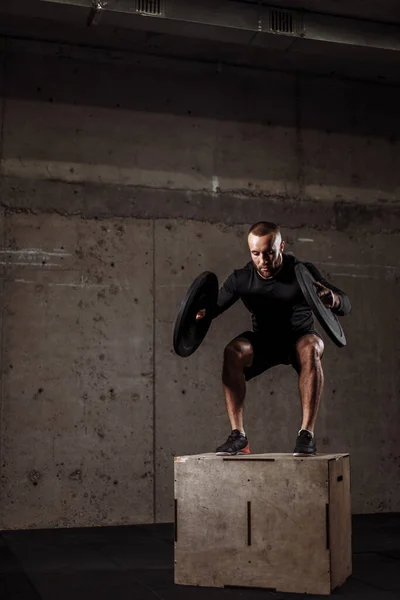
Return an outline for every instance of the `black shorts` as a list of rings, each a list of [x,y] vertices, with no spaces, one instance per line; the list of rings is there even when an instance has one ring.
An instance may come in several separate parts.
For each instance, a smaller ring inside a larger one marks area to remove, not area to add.
[[[295,370],[299,373],[299,366],[296,353],[296,344],[300,338],[306,335],[314,334],[322,339],[320,333],[314,329],[299,332],[288,338],[280,339],[278,343],[275,342],[271,343],[271,339],[266,333],[261,332],[246,331],[236,337],[247,339],[252,345],[254,356],[253,361],[251,366],[244,369],[245,379],[247,381],[261,374],[272,367],[282,364],[285,365],[292,365]]]

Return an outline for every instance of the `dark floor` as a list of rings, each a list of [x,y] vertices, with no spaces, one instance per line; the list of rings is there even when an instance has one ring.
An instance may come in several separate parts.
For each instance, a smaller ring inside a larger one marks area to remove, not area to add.
[[[161,600],[276,599],[294,600],[306,596],[257,590],[202,588],[173,585],[173,524],[161,525],[81,529],[47,530],[3,532],[0,536],[0,600],[7,600],[133,600]],[[400,600],[400,514],[359,516],[353,517],[353,575],[344,586],[336,590],[333,595],[344,599],[383,600]],[[316,600],[325,596],[307,596]]]

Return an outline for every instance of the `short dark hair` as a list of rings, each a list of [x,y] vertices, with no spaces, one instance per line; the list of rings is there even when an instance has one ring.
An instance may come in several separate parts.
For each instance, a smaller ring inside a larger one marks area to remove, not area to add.
[[[280,233],[280,227],[276,224],[272,222],[260,221],[251,226],[248,235],[252,234],[260,237],[271,234],[271,233],[276,234]]]

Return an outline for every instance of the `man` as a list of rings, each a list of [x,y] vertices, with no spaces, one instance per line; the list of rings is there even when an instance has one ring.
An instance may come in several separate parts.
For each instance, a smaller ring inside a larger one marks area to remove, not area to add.
[[[253,331],[245,331],[231,341],[224,350],[222,379],[227,410],[232,430],[226,442],[217,448],[216,455],[234,455],[251,453],[243,422],[243,407],[246,389],[246,382],[278,364],[292,365],[299,375],[299,388],[302,406],[302,422],[293,452],[294,456],[308,456],[316,454],[314,428],[323,387],[323,372],[321,362],[324,346],[321,336],[314,328],[314,321],[311,309],[306,302],[297,281],[294,268],[297,261],[294,256],[282,253],[285,245],[278,226],[269,222],[259,222],[251,227],[248,236],[251,261],[242,269],[234,270],[220,289],[215,317],[222,313],[240,299],[252,314]],[[317,292],[324,305],[340,316],[348,314],[351,309],[350,301],[343,291],[327,282],[313,264],[306,261],[306,265],[316,281]],[[200,319],[206,313],[202,309],[195,318]]]

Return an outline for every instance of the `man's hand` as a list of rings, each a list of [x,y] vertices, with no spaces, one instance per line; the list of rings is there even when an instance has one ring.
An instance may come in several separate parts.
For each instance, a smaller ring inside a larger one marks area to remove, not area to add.
[[[338,307],[340,304],[340,300],[339,296],[330,289],[325,286],[319,282],[313,282],[313,284],[316,288],[317,294],[325,306],[330,309]]]
[[[196,315],[196,321],[197,321],[205,317],[206,313],[206,309],[200,309]]]

